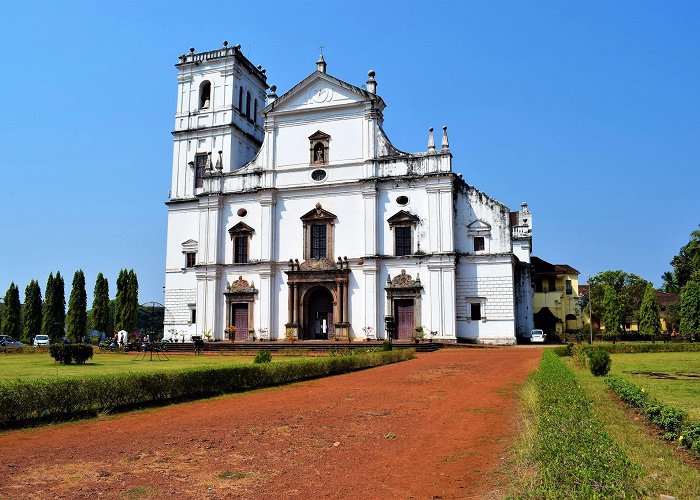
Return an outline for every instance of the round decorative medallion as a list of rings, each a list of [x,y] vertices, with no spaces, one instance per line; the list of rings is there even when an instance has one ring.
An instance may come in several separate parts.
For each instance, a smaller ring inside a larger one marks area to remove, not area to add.
[[[396,203],[399,205],[404,206],[408,204],[409,200],[407,196],[401,195],[403,196],[398,196],[396,199]]]
[[[325,170],[321,169],[317,169],[311,172],[311,178],[315,181],[319,182],[324,180],[325,179],[327,175]]]
[[[332,90],[327,88],[319,88],[314,92],[312,96],[312,100],[317,103],[322,103],[328,101],[332,99]]]
[[[245,217],[247,214],[247,210],[244,208],[240,208],[239,210],[238,208],[237,215],[240,217]]]

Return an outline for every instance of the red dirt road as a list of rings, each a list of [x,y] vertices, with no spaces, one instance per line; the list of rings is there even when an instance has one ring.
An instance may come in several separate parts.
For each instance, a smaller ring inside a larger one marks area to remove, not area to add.
[[[537,365],[541,349],[448,349],[418,356],[416,360],[304,383],[92,420],[0,434],[0,498],[232,498],[481,498],[499,488],[499,466],[516,433],[518,410],[517,387]]]

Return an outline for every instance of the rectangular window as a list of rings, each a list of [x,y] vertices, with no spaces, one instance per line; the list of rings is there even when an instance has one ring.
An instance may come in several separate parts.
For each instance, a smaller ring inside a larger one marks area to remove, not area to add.
[[[479,303],[471,303],[471,320],[480,320],[482,319],[481,310],[481,304]]]
[[[474,237],[474,251],[476,252],[485,250],[485,241],[484,237]]]
[[[327,258],[326,251],[326,225],[311,225],[311,258],[316,259]]]
[[[197,154],[195,157],[195,188],[203,188],[203,179],[207,161],[207,154]]]
[[[196,262],[196,253],[194,252],[187,252],[185,255],[186,259],[186,263],[185,267],[188,268],[192,268],[195,266]]]
[[[535,282],[535,292],[543,292],[543,283],[542,279],[536,279]]]
[[[569,295],[573,294],[572,280],[566,280],[565,284],[566,288],[566,294]]]
[[[556,289],[555,278],[549,278],[548,281],[548,290],[551,292],[556,291]]]
[[[396,256],[412,255],[412,243],[411,239],[412,233],[412,228],[408,226],[399,226],[394,228],[395,234],[395,240]]]
[[[234,242],[234,263],[248,263],[248,236],[236,236]]]
[[[192,324],[196,324],[196,308],[192,308],[190,311],[190,321]]]

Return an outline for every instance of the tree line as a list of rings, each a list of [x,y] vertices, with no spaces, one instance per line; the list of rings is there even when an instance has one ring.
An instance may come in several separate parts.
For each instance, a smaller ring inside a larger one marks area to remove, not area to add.
[[[661,313],[653,285],[649,282],[636,275],[617,270],[599,273],[589,280],[589,294],[582,306],[584,311],[592,305],[593,313],[601,318],[607,336],[614,336],[625,332],[625,323],[628,318],[635,318],[638,322],[638,332],[641,336],[652,338],[661,334]],[[692,231],[689,243],[683,246],[670,263],[673,270],[662,274],[663,284],[660,291],[680,295],[680,303],[669,303],[663,314],[668,332],[678,329],[679,333],[693,335],[700,333],[700,230]]]
[[[104,333],[111,336],[112,332],[122,330],[133,332],[136,328],[139,310],[138,293],[138,278],[133,270],[121,269],[117,281],[117,291],[115,301],[110,301],[108,280],[99,272],[94,287],[92,309],[88,312],[85,277],[82,270],[76,271],[73,277],[67,312],[66,308],[64,279],[60,272],[49,274],[42,301],[42,292],[37,280],[31,280],[25,289],[24,304],[20,303],[20,290],[12,281],[4,297],[4,305],[0,314],[0,332],[28,343],[38,334],[48,335],[51,343],[60,342],[64,337],[74,341],[80,341],[88,335],[89,329]]]

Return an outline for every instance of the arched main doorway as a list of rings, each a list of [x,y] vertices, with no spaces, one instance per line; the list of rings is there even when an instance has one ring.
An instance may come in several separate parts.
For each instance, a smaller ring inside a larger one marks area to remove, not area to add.
[[[333,300],[332,295],[328,289],[319,285],[310,290],[305,301],[305,313],[304,340],[327,339],[332,339],[334,335]]]

